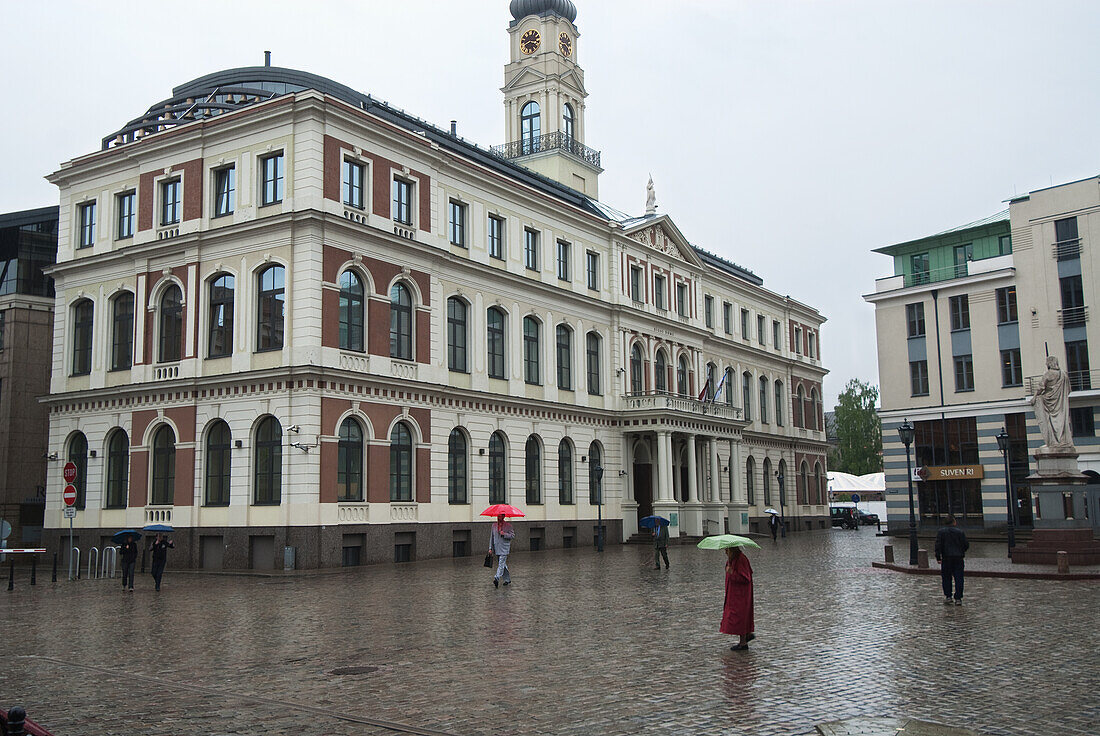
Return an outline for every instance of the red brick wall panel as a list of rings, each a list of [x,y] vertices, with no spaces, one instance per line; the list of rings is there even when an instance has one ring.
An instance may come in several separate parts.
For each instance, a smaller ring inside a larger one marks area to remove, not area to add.
[[[138,231],[145,231],[153,228],[153,216],[155,203],[153,194],[154,190],[153,184],[157,172],[145,172],[140,175],[137,200],[138,214]]]
[[[131,449],[130,462],[129,494],[128,505],[136,508],[144,507],[147,501],[148,469],[149,453],[145,450],[137,450]]]
[[[201,218],[202,214],[204,185],[203,168],[203,159],[199,158],[189,161],[178,166],[183,171],[183,205],[182,220],[187,221]]]

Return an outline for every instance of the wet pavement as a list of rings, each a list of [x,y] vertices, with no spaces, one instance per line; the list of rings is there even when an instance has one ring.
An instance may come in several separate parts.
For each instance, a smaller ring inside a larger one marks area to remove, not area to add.
[[[28,584],[18,573],[15,592],[0,591],[0,705],[23,704],[31,717],[61,736],[221,734],[458,734],[462,736],[633,734],[809,735],[826,722],[848,721],[849,733],[868,733],[887,719],[918,719],[994,736],[1083,736],[1100,732],[1100,671],[1093,640],[1100,588],[1096,582],[977,578],[967,581],[964,606],[943,606],[937,579],[870,568],[885,542],[868,534],[827,531],[794,535],[749,554],[755,571],[756,639],[748,652],[729,652],[731,638],[717,633],[723,597],[723,554],[687,547],[671,547],[672,570],[654,571],[649,547],[609,546],[602,556],[589,549],[518,553],[511,558],[514,585],[495,589],[480,557],[359,568],[332,574],[261,578],[167,572],[162,593],[153,593],[151,577],[139,575],[136,593],[122,593],[118,580]],[[972,553],[998,557],[1004,552],[976,545]]]

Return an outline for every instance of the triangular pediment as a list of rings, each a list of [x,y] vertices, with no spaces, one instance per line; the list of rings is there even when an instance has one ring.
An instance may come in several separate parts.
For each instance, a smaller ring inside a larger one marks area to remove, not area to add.
[[[514,89],[527,85],[535,84],[542,85],[546,83],[547,77],[546,75],[530,67],[525,67],[518,72],[512,79],[508,81],[501,91],[507,93]]]
[[[562,84],[570,86],[579,92],[581,97],[587,97],[587,92],[584,87],[583,82],[574,70],[561,75],[560,80]]]
[[[643,218],[624,227],[624,234],[631,239],[666,255],[679,259],[697,267],[703,267],[703,263],[694,249],[675,224],[667,215],[657,215]]]

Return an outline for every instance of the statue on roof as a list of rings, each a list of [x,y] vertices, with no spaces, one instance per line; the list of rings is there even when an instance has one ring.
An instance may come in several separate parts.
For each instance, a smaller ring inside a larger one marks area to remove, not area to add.
[[[647,186],[646,215],[655,215],[657,210],[655,189],[652,175],[650,174]]]

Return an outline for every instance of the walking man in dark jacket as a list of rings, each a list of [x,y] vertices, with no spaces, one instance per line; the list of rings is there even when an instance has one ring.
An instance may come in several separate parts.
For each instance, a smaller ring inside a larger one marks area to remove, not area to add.
[[[655,539],[655,549],[654,556],[656,569],[660,570],[660,561],[663,556],[666,569],[669,569],[669,559],[667,553],[669,538],[668,526],[658,521],[655,526],[653,531]]]
[[[158,534],[156,540],[152,546],[152,559],[151,572],[155,582],[155,590],[160,592],[162,576],[166,565],[167,549],[174,548],[174,544],[162,534]]]
[[[124,591],[128,589],[131,593],[134,589],[134,570],[138,551],[138,547],[134,540],[132,535],[126,535],[119,549],[119,556],[122,573],[122,586]]]
[[[957,527],[957,521],[953,515],[947,515],[946,520],[947,525],[939,530],[935,544],[935,558],[941,565],[941,576],[945,605],[962,605],[964,573],[964,557],[969,545],[965,533]],[[954,596],[951,592],[954,582]]]

